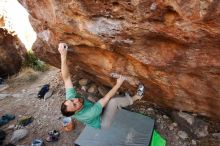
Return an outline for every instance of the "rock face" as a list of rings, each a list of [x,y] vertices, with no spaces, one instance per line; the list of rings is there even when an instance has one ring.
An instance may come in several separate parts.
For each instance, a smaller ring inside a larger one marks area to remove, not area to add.
[[[24,46],[21,42],[16,35],[13,35],[6,30],[7,29],[0,28],[0,75],[1,77],[5,77],[9,75],[12,75],[18,72],[21,67],[22,63],[22,60],[26,52],[26,50]]]
[[[147,0],[111,0],[107,1],[95,0],[66,1],[46,0],[37,1],[27,0],[18,0],[26,8],[30,15],[30,20],[38,36],[38,38],[33,47],[35,52],[41,59],[54,66],[60,67],[60,59],[57,47],[59,42],[65,42],[69,44],[73,50],[69,52],[68,58],[71,71],[72,73],[75,66],[94,80],[109,86],[113,86],[114,80],[108,75],[112,72],[120,73],[130,78],[129,83],[125,83],[123,87],[135,91],[137,81],[141,81],[148,89],[145,94],[145,99],[164,107],[168,107],[185,111],[195,112],[216,119],[220,120],[220,79],[220,0]]]

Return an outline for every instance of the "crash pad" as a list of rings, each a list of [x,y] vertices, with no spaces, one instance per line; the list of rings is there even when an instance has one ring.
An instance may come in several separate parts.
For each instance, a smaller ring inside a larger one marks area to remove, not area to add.
[[[151,139],[153,134],[154,128],[154,120],[149,117],[145,116],[141,114],[132,112],[122,109],[117,112],[112,124],[110,128],[106,129],[95,129],[91,127],[87,126],[85,128],[75,142],[77,144],[81,146],[133,146],[149,146],[151,143]]]
[[[155,130],[154,129],[153,135],[151,141],[151,145],[149,146],[166,146],[166,140]]]

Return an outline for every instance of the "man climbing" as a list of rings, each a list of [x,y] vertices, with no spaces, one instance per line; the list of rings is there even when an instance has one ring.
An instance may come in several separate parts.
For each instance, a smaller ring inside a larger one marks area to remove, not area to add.
[[[64,43],[60,43],[59,46],[58,51],[60,52],[61,56],[61,71],[62,77],[64,81],[66,92],[66,100],[62,103],[61,107],[61,111],[64,116],[70,117],[74,118],[83,123],[95,128],[109,128],[113,119],[114,116],[118,109],[122,108],[120,107],[125,107],[129,105],[132,105],[134,101],[139,100],[143,97],[144,93],[144,87],[141,83],[138,87],[137,94],[132,97],[131,97],[127,94],[126,96],[122,97],[113,97],[117,91],[123,83],[125,79],[125,78],[121,76],[118,78],[116,83],[112,89],[102,98],[97,102],[93,103],[84,98],[79,96],[74,88],[72,83],[71,78],[67,64],[67,52],[68,46]],[[106,108],[103,110],[104,106]]]

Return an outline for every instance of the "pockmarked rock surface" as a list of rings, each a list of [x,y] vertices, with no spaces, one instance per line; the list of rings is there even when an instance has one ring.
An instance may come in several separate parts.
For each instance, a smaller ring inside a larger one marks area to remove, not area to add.
[[[25,58],[26,51],[25,47],[18,38],[17,36],[3,28],[0,28],[0,75],[1,77],[5,77],[9,75],[12,75],[16,73],[20,70],[24,56]]]
[[[44,61],[56,67],[60,67],[60,58],[57,49],[59,42],[65,42],[69,44],[70,48],[68,59],[71,72],[77,68],[87,74],[91,79],[109,86],[113,85],[114,81],[110,76],[110,73],[115,72],[127,76],[130,80],[122,86],[126,89],[130,89],[133,92],[138,81],[143,83],[147,88],[144,100],[152,102],[164,107],[168,107],[185,111],[194,112],[209,117],[220,120],[220,79],[220,0],[188,0],[184,1],[178,0],[130,0],[126,1],[122,0],[117,1],[113,0],[106,1],[96,0],[67,1],[43,0],[34,2],[31,0],[18,0],[26,8],[30,15],[30,20],[38,36],[33,48],[36,54]]]

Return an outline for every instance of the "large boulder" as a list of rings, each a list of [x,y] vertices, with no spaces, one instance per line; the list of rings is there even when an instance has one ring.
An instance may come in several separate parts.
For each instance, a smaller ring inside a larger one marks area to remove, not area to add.
[[[17,36],[12,33],[8,32],[6,29],[0,28],[0,77],[4,77],[15,74],[16,73],[20,70],[22,63],[23,60],[26,53],[26,50],[24,46],[18,38]]]
[[[69,52],[68,58],[71,71],[73,73],[76,67],[88,75],[91,79],[109,86],[113,85],[114,81],[110,76],[111,71],[128,76],[130,80],[129,83],[125,83],[123,87],[134,91],[138,81],[142,82],[147,88],[144,99],[164,107],[168,107],[185,111],[194,112],[220,120],[220,79],[220,1],[218,0],[149,0],[111,0],[107,1],[97,0],[63,1],[51,0],[32,1],[31,0],[18,0],[26,8],[30,15],[30,20],[38,37],[33,47],[34,51],[41,59],[54,66],[60,67],[60,60],[57,48],[59,42],[65,42],[69,44],[73,50]]]

